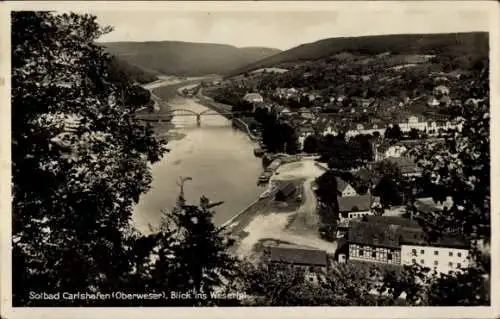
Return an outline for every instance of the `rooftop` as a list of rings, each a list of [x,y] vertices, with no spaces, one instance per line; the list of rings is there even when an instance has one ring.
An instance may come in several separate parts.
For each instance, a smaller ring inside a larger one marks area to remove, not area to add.
[[[369,209],[371,204],[370,201],[370,197],[371,196],[369,194],[354,196],[346,197],[338,197],[339,212],[365,211]]]
[[[466,249],[469,247],[468,242],[464,237],[458,234],[445,234],[438,238],[430,240],[426,235],[424,231],[420,226],[417,221],[400,217],[390,216],[365,216],[361,222],[349,224],[348,238],[349,242],[370,245],[396,248],[403,244],[440,247],[461,248]]]
[[[436,202],[433,198],[429,197],[425,197],[427,198],[421,198],[417,199],[414,203],[415,208],[420,211],[423,212],[428,213],[432,213],[438,211],[443,210],[444,207],[449,208],[452,206],[453,202],[450,196],[444,202],[440,203]]]
[[[405,218],[394,216],[365,216],[362,220],[370,223],[374,223],[386,225],[395,225],[407,228],[418,228],[420,227],[417,221]]]
[[[270,262],[279,262],[300,265],[320,266],[325,267],[327,266],[327,254],[325,251],[313,249],[293,247],[291,246],[269,246],[270,258]]]
[[[337,190],[341,192],[346,188],[349,184],[346,182],[341,178],[337,176],[336,178],[337,186]]]
[[[348,233],[348,242],[353,243],[368,245],[373,245],[386,247],[393,248],[399,248],[399,226],[393,225],[389,225],[378,223],[362,222],[351,224]]]

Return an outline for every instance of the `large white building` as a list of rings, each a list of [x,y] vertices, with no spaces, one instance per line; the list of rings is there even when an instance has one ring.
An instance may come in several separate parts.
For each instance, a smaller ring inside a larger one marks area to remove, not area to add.
[[[408,132],[414,129],[421,131],[437,131],[441,129],[447,130],[448,129],[456,129],[461,131],[462,127],[462,123],[455,123],[459,121],[446,121],[442,123],[438,123],[435,121],[427,121],[420,119],[416,116],[410,116],[406,122],[397,123],[402,132]]]
[[[469,253],[467,245],[458,241],[454,241],[448,240],[448,242],[441,241],[441,242],[431,244],[405,244],[404,241],[401,245],[401,263],[404,265],[418,264],[445,274],[451,271],[456,271],[469,265]]]

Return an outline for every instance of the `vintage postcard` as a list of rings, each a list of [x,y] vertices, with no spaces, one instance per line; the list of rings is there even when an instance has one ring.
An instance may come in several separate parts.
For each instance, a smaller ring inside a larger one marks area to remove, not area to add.
[[[486,1],[260,2],[231,1],[57,2],[8,1],[1,4],[0,50],[2,154],[1,317],[6,318],[130,317],[217,318],[225,317],[332,318],[498,318],[498,239],[492,228],[499,228],[495,213],[495,146],[494,103],[498,101],[498,3]]]

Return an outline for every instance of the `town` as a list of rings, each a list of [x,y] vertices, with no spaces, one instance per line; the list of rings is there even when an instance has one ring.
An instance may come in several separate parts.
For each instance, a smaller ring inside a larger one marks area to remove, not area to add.
[[[326,245],[298,245],[279,238],[263,238],[261,242],[270,242],[259,257],[266,261],[298,265],[307,270],[313,268],[324,274],[331,263],[364,262],[399,266],[416,264],[444,274],[467,268],[470,262],[469,251],[472,245],[483,245],[477,242],[472,243],[459,233],[447,233],[439,238],[428,238],[417,219],[449,209],[453,204],[451,196],[436,196],[435,192],[424,184],[421,167],[414,151],[429,144],[442,145],[462,129],[463,119],[455,110],[461,107],[464,93],[459,84],[473,77],[473,72],[484,74],[482,60],[468,61],[469,69],[460,71],[448,65],[449,61],[435,55],[393,56],[389,52],[371,58],[340,55],[332,57],[327,63],[296,65],[290,70],[278,67],[260,69],[234,77],[203,82],[182,92],[185,96],[204,95],[206,100],[224,105],[240,120],[244,122],[249,136],[260,144],[254,151],[255,156],[263,157],[263,162],[266,167],[259,179],[259,183],[267,183],[280,175],[280,167],[316,156],[315,165],[323,168],[324,175],[316,178],[317,209],[310,213],[319,215],[319,222],[312,226],[320,237],[333,244],[330,248],[320,249]],[[275,195],[273,201],[289,203],[292,208],[302,201],[302,191],[296,182],[274,183],[263,197]],[[475,96],[464,101],[465,106],[474,107],[486,100],[488,96]],[[323,186],[317,186],[321,179],[334,179],[330,184],[322,180]],[[331,187],[331,189],[317,191],[319,187]],[[368,68],[362,59],[370,60]],[[308,242],[298,237],[298,242]]]
[[[333,11],[224,12],[174,12],[96,11],[96,15],[50,11],[11,11],[12,72],[11,79],[11,166],[10,195],[12,233],[7,235],[12,291],[9,307],[229,307],[251,308],[316,306],[321,307],[388,306],[415,307],[484,306],[491,306],[491,168],[490,147],[490,41],[486,14],[474,22],[485,30],[466,32],[467,22],[448,5],[436,21],[451,17],[441,33],[428,33],[426,18],[435,19],[435,12],[408,23],[404,15],[367,9],[367,24],[360,24],[358,10],[350,19],[368,35],[340,34],[347,12],[332,21]],[[376,29],[387,21],[400,21],[400,28]]]

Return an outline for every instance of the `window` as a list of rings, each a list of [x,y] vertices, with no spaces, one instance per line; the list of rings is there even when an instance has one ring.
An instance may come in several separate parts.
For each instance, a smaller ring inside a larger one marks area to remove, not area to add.
[[[425,263],[424,259],[421,259],[420,262],[421,265],[424,265]]]
[[[438,260],[434,261],[434,265],[437,266],[438,265],[438,261],[436,261]]]
[[[434,255],[438,255],[438,251],[434,251]]]
[[[424,254],[425,251],[422,249],[420,251],[421,254]]]
[[[449,254],[450,258],[451,257],[453,256],[453,252],[450,251]]]
[[[457,255],[459,257],[461,257],[461,252],[458,252]]]
[[[412,249],[412,254],[415,255],[417,254],[417,250],[416,249]]]
[[[363,256],[363,250],[360,250],[359,252],[359,256]]]
[[[372,254],[372,258],[376,258],[376,251],[373,251]]]
[[[390,253],[388,253],[387,258],[388,260],[392,260],[392,254]]]
[[[457,263],[457,268],[461,268],[461,264],[459,263]]]
[[[449,262],[448,265],[449,267],[453,267],[453,263],[451,262]]]
[[[412,264],[415,264],[416,263],[416,259],[412,259]]]

